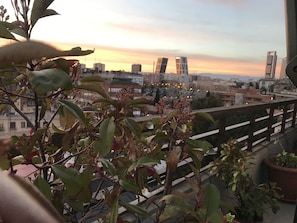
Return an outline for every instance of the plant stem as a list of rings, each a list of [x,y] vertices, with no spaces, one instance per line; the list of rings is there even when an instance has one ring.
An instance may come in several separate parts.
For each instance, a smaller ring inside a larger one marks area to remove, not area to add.
[[[38,97],[36,92],[34,92],[35,110],[35,123],[34,130],[36,131],[38,130],[40,126],[39,117],[39,106]],[[40,157],[41,157],[42,163],[46,163],[46,159],[42,137],[39,137],[38,141]],[[42,170],[44,178],[46,181],[48,178],[48,168],[45,168]],[[45,132],[44,134],[46,134]]]

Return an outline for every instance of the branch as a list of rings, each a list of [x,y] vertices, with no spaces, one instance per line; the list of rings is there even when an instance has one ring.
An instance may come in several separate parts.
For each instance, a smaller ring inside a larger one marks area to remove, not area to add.
[[[24,118],[27,122],[27,124],[29,127],[34,129],[34,126],[30,119],[12,102],[14,101],[9,100],[9,103],[6,103],[12,106],[18,114]]]
[[[34,100],[34,98],[27,96],[17,94],[10,92],[6,91],[8,90],[0,89],[0,91],[4,92],[5,93],[9,96],[17,96],[15,97],[23,98],[27,99]]]

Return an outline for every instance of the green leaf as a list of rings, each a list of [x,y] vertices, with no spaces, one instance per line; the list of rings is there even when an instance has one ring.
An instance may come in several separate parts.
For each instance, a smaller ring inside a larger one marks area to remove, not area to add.
[[[175,110],[172,111],[168,114],[166,118],[166,122],[170,120],[174,117],[176,117],[179,113],[179,111]]]
[[[80,180],[79,174],[75,170],[71,168],[67,168],[61,165],[54,165],[56,166],[52,166],[53,172],[54,170],[55,175],[59,177],[65,185],[68,193],[71,195],[75,195],[79,193],[82,187],[82,183]]]
[[[56,133],[63,133],[64,135],[65,131],[61,129],[59,129],[53,122],[51,126],[52,128],[52,130]]]
[[[0,25],[0,37],[2,38],[16,40],[16,39],[6,27],[1,24]]]
[[[67,90],[71,90],[72,88],[72,83],[71,79],[68,74],[63,71],[59,69],[45,69],[47,70],[34,71],[30,72],[29,75],[29,81],[34,91],[39,95],[44,95],[50,91],[55,91],[61,88]]]
[[[224,218],[223,214],[219,211],[216,212],[210,216],[209,221],[209,223],[213,223],[224,222],[224,220],[223,222]],[[230,221],[233,222],[235,221]]]
[[[68,151],[71,144],[73,144],[73,139],[77,129],[79,127],[79,123],[76,123],[70,130],[66,132],[63,138],[62,144],[63,148],[64,151]]]
[[[189,145],[193,148],[202,149],[202,151],[206,152],[212,148],[214,147],[208,142],[209,141],[201,140],[188,139],[187,138],[186,143]]]
[[[62,58],[58,58],[58,59],[52,61],[58,66],[58,67],[66,73],[68,74],[70,73],[70,69],[66,59]]]
[[[141,105],[141,104],[143,105],[148,104],[152,104],[152,100],[150,100],[143,98],[135,98],[137,99],[133,99],[127,102],[127,105]]]
[[[218,211],[220,203],[221,198],[220,197],[220,193],[216,186],[213,184],[208,184],[205,189],[205,199],[207,212],[207,216],[211,216],[212,215],[216,212]]]
[[[83,51],[78,47],[74,49],[66,51],[57,50],[57,49],[49,45],[40,42],[32,41],[26,41],[22,42],[18,42],[0,47],[0,69],[26,63],[35,59],[46,58],[53,58],[61,56],[81,56],[90,54],[94,52],[93,50],[87,50]]]
[[[174,205],[169,205],[167,206],[166,206],[164,211],[161,215],[159,219],[161,223],[162,222],[166,222],[166,220],[172,219],[176,219],[176,216],[180,214],[180,208]]]
[[[8,107],[8,104],[0,104],[0,114],[2,114],[4,110]]]
[[[42,103],[40,111],[39,120],[40,121],[43,119],[47,110],[47,105],[45,101],[46,100],[42,100]]]
[[[108,223],[117,223],[118,214],[119,204],[119,200],[117,199],[113,199],[111,206],[110,215],[108,221]]]
[[[95,141],[94,142],[94,148],[95,152],[99,153],[102,156],[104,156],[108,154],[111,150],[111,148],[104,145],[103,141],[101,140],[97,140]]]
[[[4,170],[8,170],[10,168],[10,164],[8,159],[6,158],[8,157],[1,157],[0,160],[0,168]]]
[[[156,160],[145,156],[144,156],[140,158],[137,162],[139,166],[150,166],[155,165],[159,163],[160,162]]]
[[[86,119],[83,111],[79,106],[74,103],[70,101],[64,100],[59,100],[59,104],[60,102],[73,116],[85,124],[86,124],[87,120]]]
[[[123,179],[122,178],[119,182],[119,183],[126,191],[136,193],[140,192],[140,188],[134,183],[130,181]]]
[[[84,209],[83,202],[75,200],[68,199],[67,201],[66,199],[66,203],[68,203],[70,207],[71,207],[77,212],[83,212]]]
[[[115,107],[117,106],[118,101],[111,99],[108,95],[108,98],[99,98],[93,101],[93,104],[99,103],[103,104],[112,105]]]
[[[45,132],[47,130],[44,128],[40,129],[38,129],[38,130],[34,132],[34,134],[31,139],[32,144],[33,143],[38,141],[42,136]]]
[[[51,189],[50,186],[47,181],[39,176],[34,180],[34,182],[33,183],[46,198],[50,201],[51,201],[52,197]]]
[[[18,26],[15,22],[9,23],[11,22],[0,21],[0,26],[2,26],[6,28],[11,31],[11,30],[19,28],[18,27]]]
[[[46,9],[43,14],[42,14],[40,18],[46,17],[54,15],[59,15],[55,10],[51,9]]]
[[[152,140],[156,142],[161,141],[161,142],[165,140],[169,140],[168,141],[172,139],[172,136],[169,135],[164,133],[165,132],[160,132],[162,133],[158,133],[158,134],[154,136]]]
[[[201,168],[201,162],[203,158],[203,153],[200,151],[194,150],[196,149],[188,148],[186,151],[191,158],[192,158],[194,166],[199,169]]]
[[[82,52],[81,47],[76,47],[72,48],[73,49],[67,51],[63,51],[63,54],[60,56],[84,56],[90,54],[94,52],[94,50],[87,50],[83,51]]]
[[[16,29],[12,29],[11,32],[16,34],[24,38],[28,37],[27,36],[27,34],[23,29],[19,28],[14,28]]]
[[[76,121],[76,119],[66,107],[61,106],[58,113],[59,115],[60,127],[64,130],[70,129],[74,124]]]
[[[109,160],[105,159],[100,159],[99,161],[102,163],[103,167],[103,168],[108,174],[112,176],[116,175],[116,169],[115,167]]]
[[[46,10],[49,6],[54,0],[35,0],[32,8],[31,15],[31,25],[34,26],[38,20],[44,16],[46,12]]]
[[[172,150],[168,152],[166,159],[166,163],[168,168],[171,172],[175,172],[177,167],[177,165],[179,161],[180,156],[182,149],[181,151],[181,147],[177,146],[175,148],[174,146]]]
[[[133,205],[128,203],[120,202],[120,206],[121,205],[129,211],[135,214],[137,214],[143,217],[147,217],[148,216],[148,212],[144,209],[136,205]]]
[[[124,119],[124,123],[127,125],[131,132],[132,132],[138,137],[142,136],[141,135],[141,129],[139,123],[138,123],[134,120],[129,118],[125,118],[127,119]]]
[[[91,138],[90,137],[86,137],[84,138],[83,138],[78,141],[78,145],[82,147],[83,148],[85,148],[90,145],[91,141]]]
[[[185,177],[185,180],[188,182],[192,189],[195,194],[198,194],[199,190],[199,186],[197,185],[199,185],[196,181],[191,178],[187,177]]]
[[[199,112],[195,113],[195,118],[199,119],[200,120],[205,120],[210,121],[214,123],[214,119],[213,118],[210,114],[202,112]]]
[[[140,158],[137,162],[133,164],[129,167],[128,172],[132,171],[133,170],[137,167],[142,166],[151,166],[155,165],[159,163],[160,162],[156,160],[145,156],[144,156]]]
[[[105,119],[101,124],[99,128],[100,138],[101,139],[97,141],[94,148],[96,152],[100,153],[103,156],[107,154],[111,151],[113,144],[114,140],[115,126],[114,119],[112,116],[111,118]]]

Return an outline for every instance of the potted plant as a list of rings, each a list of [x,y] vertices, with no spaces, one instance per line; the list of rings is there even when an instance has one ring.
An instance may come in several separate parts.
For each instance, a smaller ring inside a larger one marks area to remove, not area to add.
[[[214,160],[214,170],[219,178],[226,184],[226,188],[230,189],[234,197],[233,202],[236,218],[241,222],[257,222],[262,220],[264,210],[269,206],[275,214],[279,208],[277,204],[277,198],[279,198],[276,188],[273,184],[259,184],[255,183],[252,177],[249,173],[248,170],[251,164],[252,159],[248,152],[240,149],[237,144],[236,140],[229,140],[228,142],[222,145],[222,149],[220,152],[220,157]]]
[[[284,201],[291,202],[296,202],[297,197],[297,193],[296,189],[297,185],[297,156],[296,154],[292,152],[288,152],[283,150],[282,152],[276,155],[272,156],[270,156],[264,159],[264,162],[267,168],[268,174],[268,178],[270,182],[275,182],[277,186],[281,189],[280,193],[283,195],[280,199]]]

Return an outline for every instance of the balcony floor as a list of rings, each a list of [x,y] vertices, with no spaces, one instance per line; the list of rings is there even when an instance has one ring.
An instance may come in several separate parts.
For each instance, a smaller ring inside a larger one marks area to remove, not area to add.
[[[267,211],[264,215],[264,219],[263,223],[291,223],[295,223],[297,219],[294,222],[294,218],[295,212],[296,204],[292,203],[280,202],[280,210],[275,214],[274,215],[271,211]]]

